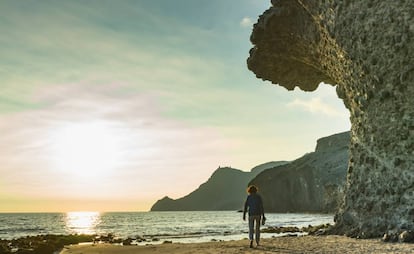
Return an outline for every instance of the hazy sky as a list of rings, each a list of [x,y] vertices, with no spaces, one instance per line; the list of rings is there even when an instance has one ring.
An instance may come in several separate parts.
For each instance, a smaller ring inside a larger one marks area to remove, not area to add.
[[[81,210],[122,211],[147,210],[158,199],[166,195],[177,198],[189,193],[206,180],[218,166],[230,166],[247,171],[261,163],[278,160],[292,160],[314,150],[317,138],[348,130],[350,126],[348,112],[336,96],[334,87],[322,84],[316,92],[288,91],[281,87],[256,79],[254,74],[246,69],[246,59],[251,45],[249,39],[253,23],[269,5],[269,1],[255,0],[222,0],[198,1],[194,0],[86,1],[19,1],[5,0],[0,3],[0,211],[60,211]]]

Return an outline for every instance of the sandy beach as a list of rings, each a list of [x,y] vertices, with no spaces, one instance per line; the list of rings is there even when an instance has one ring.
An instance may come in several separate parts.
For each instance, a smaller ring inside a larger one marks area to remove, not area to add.
[[[189,253],[213,254],[220,253],[224,254],[243,253],[324,253],[414,253],[414,244],[402,243],[387,243],[383,242],[379,239],[371,239],[367,240],[355,239],[342,236],[330,236],[314,236],[292,237],[283,237],[263,239],[261,246],[253,248],[249,248],[249,241],[247,240],[185,244],[173,243],[155,245],[139,246],[123,246],[106,244],[88,245],[75,245],[65,247],[60,254],[136,254],[167,254],[180,254]]]

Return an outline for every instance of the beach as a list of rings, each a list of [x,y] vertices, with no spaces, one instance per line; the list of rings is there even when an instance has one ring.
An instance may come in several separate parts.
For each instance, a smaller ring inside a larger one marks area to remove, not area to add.
[[[262,239],[260,247],[249,248],[249,242],[247,239],[235,241],[227,241],[200,243],[182,244],[184,243],[167,243],[155,245],[137,246],[126,246],[106,244],[99,244],[93,245],[91,244],[66,246],[59,254],[133,254],[182,254],[186,253],[209,254],[213,254],[220,253],[224,254],[243,253],[273,253],[345,253],[413,253],[414,249],[414,244],[404,243],[390,243],[382,242],[381,239],[357,239],[340,236],[328,235],[330,236],[303,236],[299,237],[293,236]]]

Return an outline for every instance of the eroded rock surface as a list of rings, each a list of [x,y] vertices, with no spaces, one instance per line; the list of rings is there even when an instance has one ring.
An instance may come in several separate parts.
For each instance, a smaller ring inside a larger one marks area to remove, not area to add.
[[[350,157],[347,179],[346,195],[342,205],[336,216],[336,232],[358,237],[377,237],[386,234],[397,234],[407,230],[414,230],[414,0],[388,1],[325,0],[319,1],[291,0],[273,0],[271,8],[263,13],[254,28],[251,38],[253,44],[248,61],[248,68],[254,72],[258,78],[270,81],[291,90],[297,87],[306,91],[315,90],[320,82],[336,85],[338,95],[349,110],[352,125],[351,134]]]
[[[266,212],[277,212],[281,213],[294,212],[333,213],[337,210],[339,201],[343,195],[343,191],[345,184],[349,155],[349,132],[345,132],[318,139],[315,151],[308,153],[301,157],[289,163],[266,170],[256,176],[249,184],[253,184],[259,187],[259,191],[264,201],[264,208]]]

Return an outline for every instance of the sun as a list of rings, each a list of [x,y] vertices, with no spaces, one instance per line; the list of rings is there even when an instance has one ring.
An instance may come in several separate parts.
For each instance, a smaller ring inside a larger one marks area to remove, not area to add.
[[[53,146],[52,159],[55,168],[64,172],[72,174],[80,177],[93,176],[97,176],[107,174],[116,169],[122,162],[123,153],[122,136],[113,125],[103,122],[76,123],[71,123],[61,127],[57,128],[51,136]]]

